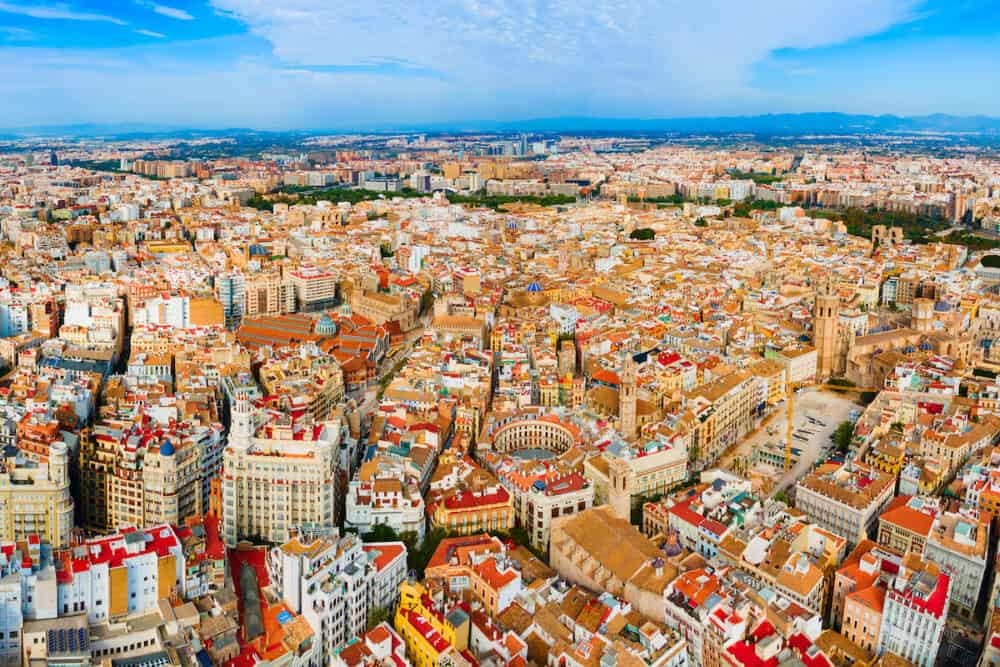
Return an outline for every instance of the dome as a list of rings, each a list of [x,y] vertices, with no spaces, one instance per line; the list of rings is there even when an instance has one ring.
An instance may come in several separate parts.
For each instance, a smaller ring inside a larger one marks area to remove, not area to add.
[[[163,444],[160,447],[160,452],[161,456],[172,456],[175,454],[175,450],[170,440],[165,440]]]
[[[542,291],[541,285],[536,281],[529,284],[527,288],[528,292],[536,293]]]
[[[334,335],[337,329],[336,324],[328,314],[323,314],[317,322],[315,329],[316,333],[320,335]]]

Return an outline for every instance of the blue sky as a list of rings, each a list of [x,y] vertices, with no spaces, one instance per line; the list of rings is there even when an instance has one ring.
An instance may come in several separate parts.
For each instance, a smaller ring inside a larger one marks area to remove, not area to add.
[[[0,0],[0,127],[87,122],[147,122],[202,127],[339,128],[488,119],[503,120],[564,116],[661,117],[835,110],[858,113],[1000,115],[1000,3],[995,0],[603,0],[449,0],[365,3],[358,0],[154,0]]]

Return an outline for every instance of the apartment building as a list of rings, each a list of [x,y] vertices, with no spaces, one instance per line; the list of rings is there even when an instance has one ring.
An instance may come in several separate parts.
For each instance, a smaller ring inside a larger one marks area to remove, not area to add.
[[[294,291],[297,307],[300,312],[315,312],[333,308],[338,304],[339,296],[339,280],[337,275],[332,272],[314,267],[304,266],[287,273],[288,280]]]
[[[795,507],[806,513],[813,521],[829,531],[846,539],[849,549],[870,535],[879,517],[893,497],[895,477],[860,462],[851,461],[842,465],[834,464],[823,464],[796,484]]]
[[[500,479],[514,496],[514,504],[518,524],[528,533],[532,546],[544,552],[548,550],[552,521],[561,516],[567,516],[590,509],[594,504],[594,491],[593,484],[579,473],[562,474],[557,471],[536,479],[524,479],[525,484],[518,484],[515,476]]]
[[[73,527],[74,501],[70,491],[70,464],[68,447],[60,440],[50,445],[47,463],[38,463],[27,460],[20,456],[6,459],[0,466],[0,541],[22,541],[35,534],[55,548],[64,548],[70,543]]]
[[[271,549],[267,557],[268,573],[277,593],[293,613],[302,615],[316,632],[321,664],[329,664],[337,648],[365,630],[369,612],[377,607],[390,608],[395,599],[384,600],[384,591],[392,584],[398,585],[403,580],[397,564],[405,561],[406,547],[401,543],[387,543],[376,545],[382,550],[372,558],[368,555],[373,553],[354,533],[339,537],[335,531],[331,536],[314,538],[296,535],[283,544]],[[380,562],[381,553],[387,554]]]
[[[474,660],[468,650],[471,631],[471,616],[469,606],[464,602],[444,601],[440,604],[434,602],[423,585],[415,582],[405,582],[400,586],[398,606],[395,617],[395,627],[407,645],[407,657],[415,667],[430,667],[449,664],[459,666],[474,664]]]
[[[514,525],[514,511],[510,494],[502,487],[497,486],[481,491],[460,491],[428,507],[432,527],[445,529],[463,535],[472,534],[484,531],[493,531],[508,532]]]
[[[890,651],[919,667],[932,667],[935,663],[945,625],[950,596],[951,578],[936,565],[923,560],[916,554],[909,554],[904,558],[898,574],[886,591],[876,653],[879,657]]]
[[[694,430],[695,435],[690,446],[698,448],[698,460],[710,462],[716,460],[725,448],[742,438],[752,429],[757,408],[766,400],[765,385],[747,371],[736,371],[685,393],[685,402],[695,413],[698,423]]]
[[[385,525],[393,529],[397,534],[412,533],[421,541],[426,529],[425,505],[419,481],[401,460],[380,456],[364,463],[348,486],[345,504],[345,526],[364,534],[372,531],[376,526]]]
[[[258,373],[265,394],[276,398],[280,403],[286,403],[290,410],[305,409],[316,422],[330,418],[344,397],[343,373],[335,358],[324,353],[315,344],[302,344],[292,349],[281,350],[261,364]]]
[[[935,564],[951,578],[949,613],[968,619],[973,619],[987,571],[991,518],[989,514],[970,509],[954,512],[942,512],[936,516],[923,550],[924,559]]]
[[[270,270],[257,273],[252,273],[245,277],[244,292],[244,310],[243,315],[247,317],[268,316],[274,317],[295,312],[296,308],[296,287],[291,279],[284,279],[279,271]]]
[[[919,554],[924,553],[924,548],[938,512],[938,504],[936,500],[929,498],[897,496],[889,505],[879,518],[877,542],[881,545],[902,554],[912,551]]]
[[[257,429],[254,423],[254,409],[246,396],[239,396],[234,403],[229,441],[224,451],[221,479],[223,519],[223,540],[231,546],[246,537],[255,537],[277,543],[286,541],[294,530],[329,531],[337,526],[337,489],[339,469],[340,424],[335,422],[317,423],[309,419],[293,420],[289,415],[279,414]]]
[[[159,423],[146,414],[139,414],[135,420],[103,419],[94,425],[90,437],[82,442],[80,454],[81,488],[84,501],[84,524],[92,530],[102,532],[128,527],[160,524],[181,525],[189,518],[201,515],[207,506],[210,481],[217,475],[221,464],[222,434],[220,424],[206,425],[192,421]]]
[[[185,574],[185,560],[181,543],[173,529],[165,524],[142,530],[131,529],[108,536],[90,540],[56,556],[63,562],[59,572],[57,609],[60,616],[85,612],[91,624],[110,622],[129,615],[138,615],[154,610],[160,600],[184,593]]]
[[[884,583],[889,581],[899,569],[902,558],[900,554],[885,549],[870,540],[865,540],[858,544],[837,570],[833,578],[833,589],[830,601],[829,624],[834,628],[839,630],[850,637],[849,631],[858,627],[844,622],[847,597],[856,593],[863,596],[863,606],[875,610],[873,600],[884,601],[884,591],[868,592],[869,588],[884,588]],[[872,647],[877,643],[878,633],[876,628],[874,634],[868,636]],[[850,619],[859,619],[856,615]],[[881,614],[881,606],[877,607]]]

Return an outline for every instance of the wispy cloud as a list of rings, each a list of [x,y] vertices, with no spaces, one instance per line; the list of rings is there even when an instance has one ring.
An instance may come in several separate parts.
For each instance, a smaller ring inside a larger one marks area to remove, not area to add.
[[[145,0],[139,0],[138,4],[151,10],[156,13],[176,20],[189,21],[193,20],[194,16],[185,10]]]
[[[127,25],[127,22],[113,16],[74,10],[71,6],[64,3],[56,3],[49,5],[22,5],[5,2],[0,2],[0,13],[6,13],[46,20],[59,20],[105,22],[121,25]]]
[[[0,26],[0,39],[10,42],[27,42],[37,40],[39,36],[34,32],[25,28],[15,27],[6,27]]]
[[[450,95],[468,105],[477,100],[493,116],[504,114],[571,113],[591,114],[616,113],[646,114],[689,113],[709,107],[719,108],[722,101],[746,100],[759,93],[753,86],[753,69],[781,49],[811,49],[865,38],[912,19],[920,0],[769,0],[765,3],[735,3],[730,0],[700,0],[696,3],[655,0],[595,0],[591,4],[561,0],[439,0],[414,13],[412,3],[399,0],[380,3],[377,9],[355,0],[284,0],[278,3],[255,0],[209,0],[216,10],[245,24],[251,33],[270,42],[275,59],[290,69],[337,72],[361,70],[385,78],[432,78],[449,83]]]
[[[134,30],[135,33],[149,37],[161,39],[165,39],[167,36],[161,33],[149,30],[143,29]]]

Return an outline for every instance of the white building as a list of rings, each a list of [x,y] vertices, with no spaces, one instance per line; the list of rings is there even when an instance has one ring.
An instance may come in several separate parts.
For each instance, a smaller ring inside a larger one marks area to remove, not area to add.
[[[133,324],[137,326],[144,325],[167,325],[177,328],[187,328],[190,323],[190,297],[182,295],[160,295],[149,299],[139,308],[137,308],[133,316]]]
[[[950,601],[952,610],[968,619],[973,617],[980,595],[981,588],[987,571],[990,519],[988,514],[981,515],[975,510],[968,509],[961,512],[943,512],[936,516],[924,547],[924,559],[936,564],[951,577]]]
[[[306,416],[296,421],[283,413],[257,429],[254,423],[253,405],[244,394],[234,402],[229,440],[223,453],[222,486],[223,540],[229,546],[248,536],[276,543],[284,542],[297,530],[317,533],[336,530],[338,464],[341,430],[339,422],[314,422]]]
[[[362,545],[370,566],[374,568],[375,575],[369,588],[369,608],[393,609],[397,603],[399,586],[406,578],[408,574],[407,565],[407,550],[403,542],[388,542],[370,543]]]
[[[21,608],[21,587],[20,576],[12,574],[0,578],[0,667],[19,667],[21,663],[21,639],[23,620]]]
[[[180,541],[170,526],[165,524],[140,531],[131,530],[87,541],[83,545],[73,548],[59,578],[57,588],[57,611],[60,616],[86,613],[88,621],[92,624],[101,623],[131,615],[155,611],[159,600],[184,592],[185,559]]]
[[[378,525],[390,526],[398,535],[405,533],[415,533],[421,541],[425,532],[425,506],[418,480],[407,472],[404,462],[381,458],[376,465],[365,464],[355,479],[350,482],[346,496],[345,511],[345,526],[362,534],[370,532]]]
[[[336,648],[365,630],[369,611],[380,606],[386,591],[391,587],[394,594],[401,578],[393,584],[392,578],[397,577],[400,558],[405,572],[406,548],[400,543],[385,543],[380,545],[388,557],[382,562],[383,570],[378,569],[379,557],[370,558],[371,553],[356,535],[351,533],[339,538],[335,532],[331,537],[313,539],[294,537],[269,552],[267,563],[269,574],[277,592],[293,612],[302,615],[316,632],[320,664],[329,665]]]
[[[936,565],[923,561],[915,554],[910,553],[905,558],[898,574],[886,593],[876,653],[879,657],[890,651],[920,667],[930,667],[934,665],[946,621],[951,581],[949,576],[940,572]]]

